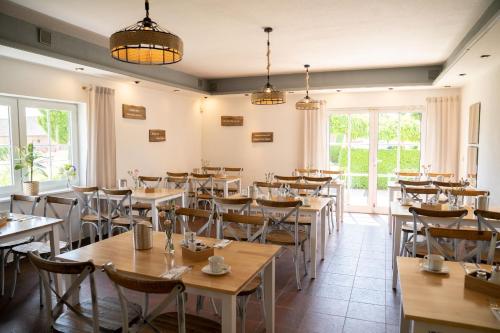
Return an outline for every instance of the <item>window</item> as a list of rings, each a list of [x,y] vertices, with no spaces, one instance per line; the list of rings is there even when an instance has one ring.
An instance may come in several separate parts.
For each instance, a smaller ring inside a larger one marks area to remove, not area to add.
[[[21,172],[14,170],[17,147],[33,143],[35,150],[42,156],[41,163],[43,167],[34,173],[33,180],[40,181],[40,186],[42,191],[65,187],[66,181],[63,171],[64,165],[69,164],[76,165],[78,161],[77,126],[77,106],[73,104],[26,99],[17,99],[0,96],[0,194],[6,194],[21,190],[22,176]]]

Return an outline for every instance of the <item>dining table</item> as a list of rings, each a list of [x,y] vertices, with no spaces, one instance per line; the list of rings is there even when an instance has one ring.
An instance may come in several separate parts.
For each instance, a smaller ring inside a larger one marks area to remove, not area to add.
[[[500,332],[500,323],[490,310],[490,304],[498,302],[491,295],[464,288],[465,271],[461,263],[447,261],[443,264],[449,270],[448,274],[439,274],[425,271],[421,269],[422,259],[405,257],[397,257],[401,290],[400,323],[400,333],[408,332],[421,333],[437,332],[442,333],[469,333]],[[482,269],[491,271],[491,266],[481,265]]]
[[[227,176],[220,175],[218,175],[213,177],[213,182],[216,184],[221,184],[223,188],[223,196],[228,198],[229,194],[229,185],[232,184],[236,184],[238,193],[241,193],[242,187],[241,181],[241,177],[237,176],[225,175]]]
[[[220,299],[222,303],[221,320],[223,333],[236,332],[236,318],[237,304],[236,299],[239,292],[258,275],[262,273],[263,286],[264,290],[265,324],[266,332],[274,332],[275,327],[275,258],[282,247],[275,245],[233,241],[223,248],[214,248],[214,255],[225,257],[223,261],[231,267],[229,273],[221,276],[212,276],[202,272],[202,268],[208,264],[208,260],[194,261],[182,256],[181,241],[185,238],[180,234],[173,234],[174,253],[170,254],[165,252],[165,234],[161,232],[153,232],[153,248],[145,250],[134,250],[133,232],[129,231],[57,256],[61,261],[78,262],[92,260],[96,266],[101,267],[111,261],[117,269],[129,273],[137,274],[148,277],[161,277],[174,267],[189,266],[189,270],[180,277],[186,288],[186,293]],[[198,237],[197,239],[210,246],[220,241],[214,238]],[[73,297],[70,303],[79,303],[78,297]],[[70,284],[74,277],[68,276],[66,281]]]

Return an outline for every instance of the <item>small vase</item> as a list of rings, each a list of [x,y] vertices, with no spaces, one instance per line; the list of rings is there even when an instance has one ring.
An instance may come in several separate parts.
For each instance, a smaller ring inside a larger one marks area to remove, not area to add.
[[[35,196],[39,194],[39,182],[37,181],[29,181],[27,182],[23,182],[23,193],[26,195],[31,196]]]

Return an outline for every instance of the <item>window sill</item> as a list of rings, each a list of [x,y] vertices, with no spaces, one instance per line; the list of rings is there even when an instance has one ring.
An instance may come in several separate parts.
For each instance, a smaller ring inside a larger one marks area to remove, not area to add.
[[[60,189],[55,189],[51,190],[43,191],[39,193],[39,196],[51,195],[67,193],[73,192],[72,191],[66,188],[62,188]],[[4,196],[0,197],[0,203],[5,203],[10,201],[10,195],[8,196]]]

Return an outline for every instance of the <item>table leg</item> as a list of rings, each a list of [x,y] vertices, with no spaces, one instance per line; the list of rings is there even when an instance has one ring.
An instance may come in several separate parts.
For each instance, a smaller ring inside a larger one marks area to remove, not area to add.
[[[159,222],[158,213],[157,204],[156,200],[153,200],[151,203],[152,208],[151,209],[152,218],[153,228],[154,231],[159,231]]]
[[[410,321],[406,319],[405,319],[403,306],[401,303],[400,310],[400,333],[406,333],[410,332]]]
[[[224,182],[224,196],[225,198],[228,197],[228,190],[229,184],[228,182]]]
[[[59,225],[55,224],[53,224],[49,233],[49,237],[51,250],[51,257],[54,258],[60,254],[59,244],[60,240],[59,231]],[[55,288],[58,294],[62,295],[62,284],[61,275],[59,274],[55,274],[54,282]]]
[[[222,316],[222,333],[231,333],[236,332],[236,295],[222,294],[222,312],[221,314]]]
[[[77,278],[79,276],[72,274],[66,274],[65,273],[64,278],[65,291],[67,291]],[[80,300],[79,299],[80,294],[79,290],[77,291],[76,291],[70,296],[68,300],[69,304],[74,305],[75,305],[79,304]]]
[[[337,196],[335,202],[335,206],[336,220],[335,222],[337,231],[339,230],[339,226],[340,222],[342,219],[342,203],[341,186],[340,186],[336,188]]]
[[[397,263],[396,259],[399,254],[399,248],[401,240],[401,223],[400,219],[396,217],[395,222],[395,227],[393,231],[393,267],[392,288],[396,290],[397,284],[398,273],[397,268]]]
[[[264,290],[265,314],[266,312],[265,322],[266,332],[271,333],[275,332],[275,268],[275,258],[273,257],[271,262],[265,267],[264,272]]]
[[[394,192],[392,188],[389,188],[389,213],[388,217],[389,227],[389,234],[392,234],[392,226],[391,209],[391,203],[393,202],[394,198]]]
[[[181,196],[181,207],[185,208],[186,206],[186,192],[183,192]],[[181,223],[181,230],[182,234],[184,234],[186,230],[185,229],[185,223]],[[184,215],[182,218],[184,219]]]
[[[326,213],[327,205],[326,207],[325,205],[321,211],[321,256],[321,260],[324,260],[325,256],[326,244],[326,224],[327,222],[326,217]]]
[[[316,260],[317,244],[317,231],[318,215],[319,214],[315,213],[312,216],[312,221],[310,235],[310,245],[311,267],[311,278],[314,279],[316,278],[316,270],[317,262],[316,264],[317,258]]]

